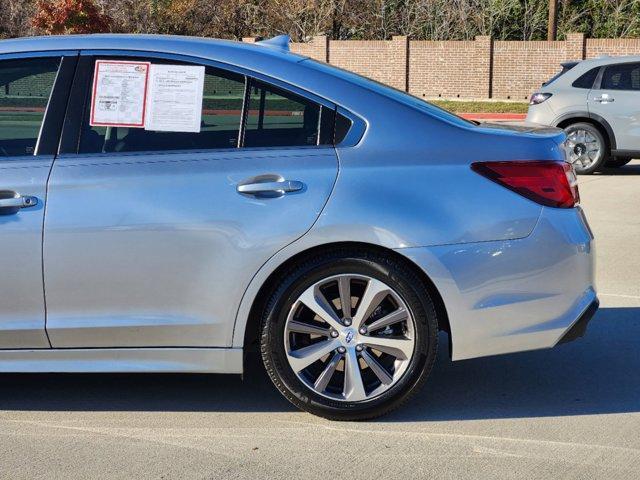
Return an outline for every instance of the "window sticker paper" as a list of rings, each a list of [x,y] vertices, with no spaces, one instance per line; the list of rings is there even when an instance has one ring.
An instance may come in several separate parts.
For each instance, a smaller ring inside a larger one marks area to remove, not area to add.
[[[147,62],[97,60],[95,64],[90,120],[90,126],[117,126],[135,128],[143,128],[145,124],[147,91],[151,64]]]
[[[155,131],[182,132],[194,132],[198,133],[201,131],[202,111],[205,70],[205,66],[169,65],[151,64],[145,129]]]

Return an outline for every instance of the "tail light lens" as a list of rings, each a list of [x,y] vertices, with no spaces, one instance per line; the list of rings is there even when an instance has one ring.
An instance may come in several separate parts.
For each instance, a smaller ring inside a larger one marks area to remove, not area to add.
[[[499,184],[521,195],[542,205],[559,208],[571,208],[580,202],[576,175],[571,164],[557,161],[505,161],[503,162],[475,162],[470,166],[474,171]]]
[[[532,105],[536,105],[541,103],[545,101],[553,95],[550,93],[535,93],[530,97],[530,101],[529,104]]]

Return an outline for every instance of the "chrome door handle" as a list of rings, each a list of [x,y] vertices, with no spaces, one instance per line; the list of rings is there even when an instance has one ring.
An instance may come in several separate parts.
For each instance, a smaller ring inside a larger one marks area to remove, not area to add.
[[[35,206],[38,204],[38,200],[36,197],[28,196],[16,196],[18,197],[0,199],[0,208],[26,208]]]
[[[603,95],[599,97],[594,97],[593,101],[600,103],[609,103],[614,102],[615,99],[606,95]]]
[[[258,182],[250,183],[245,183],[237,185],[237,190],[239,193],[252,194],[279,193],[283,194],[284,193],[299,191],[303,189],[304,185],[302,182],[294,180],[283,180],[279,181]]]

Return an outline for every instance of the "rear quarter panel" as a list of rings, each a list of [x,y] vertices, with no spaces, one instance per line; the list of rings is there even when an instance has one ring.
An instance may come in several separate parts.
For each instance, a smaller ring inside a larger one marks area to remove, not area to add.
[[[511,131],[471,125],[464,128],[431,118],[419,112],[394,112],[395,127],[384,130],[372,124],[361,143],[353,148],[338,148],[340,169],[335,189],[322,215],[312,231],[332,239],[344,238],[372,243],[391,248],[400,248],[511,239],[526,237],[533,230],[541,210],[541,206],[496,184],[472,171],[469,165],[478,161],[562,159],[564,154],[558,148],[557,135],[517,134]]]

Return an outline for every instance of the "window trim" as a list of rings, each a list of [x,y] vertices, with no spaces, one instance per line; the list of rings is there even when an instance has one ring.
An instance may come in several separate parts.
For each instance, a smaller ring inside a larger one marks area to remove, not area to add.
[[[56,155],[61,135],[62,126],[65,116],[71,85],[75,70],[76,63],[80,53],[80,50],[52,50],[50,51],[38,51],[0,54],[0,62],[7,60],[33,59],[58,57],[60,61],[45,110],[38,134],[33,155],[23,155],[23,159],[37,156],[51,156]],[[4,160],[0,156],[0,161]]]
[[[153,59],[172,60],[207,66],[244,76],[245,80],[245,96],[243,100],[242,115],[237,147],[228,148],[197,150],[185,150],[189,152],[203,152],[236,150],[236,148],[265,150],[270,149],[317,148],[334,148],[335,144],[317,145],[257,147],[247,147],[241,146],[244,142],[244,134],[246,119],[247,97],[250,93],[249,84],[252,79],[265,83],[274,87],[302,97],[321,106],[335,111],[339,108],[336,104],[305,90],[272,77],[241,67],[217,61],[196,56],[141,50],[88,49],[79,51],[79,57],[69,101],[69,105],[65,119],[58,154],[63,155],[72,155],[79,154],[80,143],[90,79],[93,72],[93,63],[97,57],[103,56],[116,57],[137,57]],[[344,115],[349,117],[354,125],[363,121],[349,112],[344,111]],[[141,154],[159,152],[155,150],[147,150],[136,152],[120,152],[120,156],[130,153]],[[84,155],[106,155],[102,153],[81,154]],[[351,135],[351,130],[345,139]]]
[[[607,90],[621,92],[640,92],[640,89],[620,89],[602,88],[602,82],[604,74],[607,68],[616,66],[625,65],[636,64],[640,67],[640,61],[629,61],[627,62],[623,62],[613,63],[602,65],[595,82],[593,89],[596,90]]]

